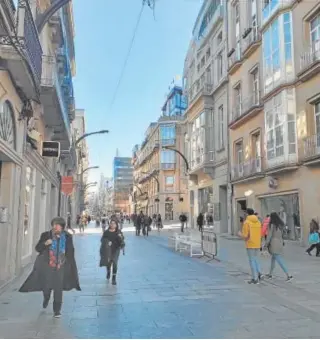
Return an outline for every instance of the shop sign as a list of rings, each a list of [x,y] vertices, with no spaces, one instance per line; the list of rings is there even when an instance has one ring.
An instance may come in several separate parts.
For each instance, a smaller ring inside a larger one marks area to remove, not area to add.
[[[45,141],[43,142],[42,143],[42,156],[44,157],[48,157],[59,158],[60,156],[60,142],[52,141]]]
[[[73,177],[71,176],[62,176],[61,179],[61,190],[64,194],[69,196],[70,195],[72,194],[74,185],[73,181]]]

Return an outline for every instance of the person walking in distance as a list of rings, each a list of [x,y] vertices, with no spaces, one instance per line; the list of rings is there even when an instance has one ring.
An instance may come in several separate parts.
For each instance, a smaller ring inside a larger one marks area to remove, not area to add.
[[[125,246],[124,237],[118,225],[117,221],[111,220],[108,228],[103,234],[101,239],[100,256],[100,267],[107,267],[107,280],[110,280],[111,274],[111,268],[112,270],[112,284],[117,285],[116,278],[118,266],[118,261],[121,248],[124,255],[124,250]]]
[[[242,237],[245,242],[246,247],[250,266],[251,267],[252,279],[247,283],[252,284],[259,284],[259,282],[262,278],[260,267],[258,260],[259,253],[261,245],[261,224],[257,217],[254,213],[254,210],[249,208],[247,211],[247,216],[243,224],[242,231],[239,232],[239,236]]]
[[[270,279],[272,278],[273,271],[275,267],[275,263],[277,262],[284,272],[287,277],[286,281],[290,281],[293,277],[289,274],[283,259],[284,240],[283,239],[284,223],[276,212],[272,212],[270,215],[270,222],[268,235],[265,246],[268,250],[271,255],[271,261],[270,272],[266,277]]]
[[[306,253],[310,256],[312,256],[311,253],[312,250],[316,248],[316,256],[319,257],[320,255],[320,243],[319,230],[319,226],[315,219],[312,219],[310,223],[310,227],[309,242],[310,246],[306,251]]]
[[[182,213],[179,217],[179,219],[181,223],[181,231],[183,234],[185,226],[187,221],[187,217],[186,214]]]
[[[70,229],[73,233],[74,234],[75,234],[75,230],[72,228],[71,221],[71,216],[70,211],[67,216],[67,228],[68,232]]]
[[[140,236],[141,230],[142,228],[143,230],[144,220],[144,215],[142,211],[140,211],[140,213],[137,218],[136,221],[136,236]]]
[[[41,234],[40,239],[35,248],[39,254],[35,262],[33,270],[27,279],[21,287],[19,292],[30,292],[43,291],[43,308],[47,308],[50,300],[51,291],[53,291],[53,305],[54,317],[59,318],[61,315],[61,310],[63,299],[63,291],[69,291],[73,289],[80,291],[79,279],[74,253],[74,249],[72,237],[69,233],[65,232],[66,223],[64,219],[60,217],[55,217],[51,223],[52,229]]]
[[[204,223],[204,215],[201,213],[200,213],[197,218],[197,224],[200,232],[202,232]]]
[[[158,232],[160,232],[160,231],[163,227],[161,214],[158,214],[157,217],[156,225],[157,225]]]
[[[102,228],[102,232],[104,232],[106,230],[107,222],[107,218],[106,214],[103,214],[101,221]]]

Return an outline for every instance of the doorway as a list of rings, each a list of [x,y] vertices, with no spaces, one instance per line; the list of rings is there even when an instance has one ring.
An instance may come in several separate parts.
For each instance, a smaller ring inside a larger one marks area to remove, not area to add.
[[[171,198],[167,198],[165,204],[165,220],[169,220],[172,221],[173,219],[173,199]]]
[[[236,200],[236,211],[235,226],[236,226],[235,230],[235,234],[236,234],[242,229],[242,225],[244,221],[247,208],[247,200],[245,199],[238,199],[240,200]]]

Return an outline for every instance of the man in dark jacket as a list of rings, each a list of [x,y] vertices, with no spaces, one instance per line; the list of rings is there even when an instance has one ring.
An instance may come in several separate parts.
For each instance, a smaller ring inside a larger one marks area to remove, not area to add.
[[[204,216],[201,212],[198,216],[197,220],[197,224],[200,232],[202,232],[204,223]]]
[[[136,236],[140,236],[141,230],[143,228],[144,224],[144,215],[142,211],[141,211],[136,220]]]
[[[72,237],[69,233],[65,232],[65,228],[66,224],[64,219],[60,217],[56,217],[51,221],[52,230],[42,233],[39,241],[36,246],[36,250],[39,254],[34,265],[33,270],[19,291],[22,292],[31,292],[42,291],[44,299],[43,302],[43,308],[47,308],[50,298],[52,289],[54,293],[54,298],[53,305],[54,317],[59,318],[61,314],[63,291],[69,291],[73,289],[80,290],[77,268],[74,255],[74,249]]]
[[[183,213],[179,216],[179,219],[181,223],[181,230],[182,234],[184,232],[184,228],[186,224],[187,220],[187,216]]]

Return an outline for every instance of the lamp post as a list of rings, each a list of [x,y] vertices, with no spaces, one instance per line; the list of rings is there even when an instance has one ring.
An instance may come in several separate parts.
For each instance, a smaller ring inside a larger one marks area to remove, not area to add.
[[[75,141],[75,146],[76,146],[84,139],[92,135],[99,134],[104,134],[109,133],[109,130],[102,130],[93,132],[89,133],[86,133],[84,134]]]
[[[184,161],[186,166],[186,170],[188,174],[189,170],[190,170],[188,161],[186,157],[183,153],[178,150],[168,146],[162,146],[163,149],[171,150],[177,153],[182,157]]]
[[[92,166],[90,167],[89,167],[83,170],[81,174],[82,175],[87,171],[94,169],[99,169],[99,166]]]
[[[86,133],[81,136],[74,142],[74,146],[76,147],[82,140],[90,136],[98,134],[104,134],[109,133],[109,130],[98,130],[100,131],[89,132],[91,133]],[[100,168],[97,166],[89,167],[85,169],[83,169],[83,163],[81,160],[81,164],[80,183],[80,188],[82,188],[83,184],[83,173],[91,169],[95,169]],[[80,200],[80,206],[82,207],[84,204],[84,199],[83,195],[81,195]]]

